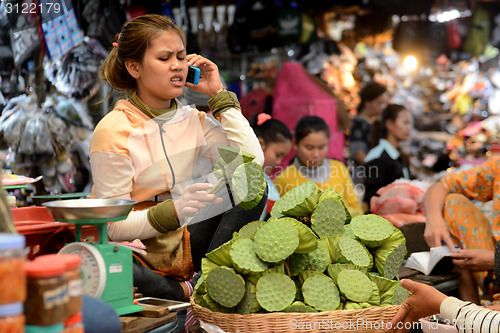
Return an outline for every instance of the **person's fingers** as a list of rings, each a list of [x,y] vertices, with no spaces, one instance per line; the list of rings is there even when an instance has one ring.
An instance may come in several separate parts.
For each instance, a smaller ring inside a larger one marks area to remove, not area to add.
[[[401,286],[407,290],[412,293],[416,292],[417,288],[421,285],[417,282],[413,281],[409,279],[402,279],[400,282]]]
[[[452,240],[451,239],[450,235],[448,231],[445,231],[443,237],[443,239],[445,243],[448,247],[452,253],[456,251],[455,246]],[[436,245],[438,246],[442,245],[440,244]]]
[[[408,306],[407,308],[407,303],[403,302],[395,315],[391,320],[390,323],[389,322],[391,328],[396,326],[403,318],[405,318],[409,310]]]
[[[198,191],[205,191],[210,189],[213,188],[213,184],[209,183],[195,183],[190,185],[185,188],[185,193],[194,193]]]
[[[464,265],[465,261],[462,259],[453,259],[452,261],[453,265],[459,268],[463,269],[465,268]]]

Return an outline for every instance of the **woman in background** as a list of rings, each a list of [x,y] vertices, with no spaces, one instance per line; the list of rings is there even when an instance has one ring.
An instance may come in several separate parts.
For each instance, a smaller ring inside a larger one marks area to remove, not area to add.
[[[291,189],[303,183],[310,181],[314,182],[319,189],[323,190],[327,188],[331,188],[337,191],[342,197],[349,210],[353,213],[360,213],[361,209],[358,197],[354,191],[354,187],[347,168],[342,162],[335,160],[326,158],[330,134],[329,128],[325,121],[321,118],[316,116],[305,116],[299,120],[296,126],[295,131],[294,147],[297,155],[290,166],[275,178],[274,182],[279,191],[282,196]]]
[[[364,174],[363,169],[365,157],[369,150],[373,146],[370,140],[371,127],[376,118],[380,116],[387,104],[387,91],[385,86],[375,82],[370,82],[360,91],[360,103],[358,107],[358,114],[353,120],[351,127],[349,138],[349,144],[350,156],[354,163],[354,167],[352,175],[355,184],[362,184],[364,180]]]
[[[364,201],[369,204],[372,196],[381,188],[401,178],[409,179],[411,177],[406,156],[400,152],[400,143],[406,141],[409,137],[411,130],[411,125],[412,121],[410,112],[403,106],[395,104],[390,104],[384,110],[382,114],[381,119],[374,122],[372,128],[372,141],[376,147],[371,149],[365,158],[364,162],[366,172]]]

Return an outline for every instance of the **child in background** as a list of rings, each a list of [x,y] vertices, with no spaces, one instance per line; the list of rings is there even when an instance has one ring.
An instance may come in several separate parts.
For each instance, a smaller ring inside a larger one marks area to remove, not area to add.
[[[316,184],[319,189],[324,190],[328,188],[333,188],[341,195],[350,212],[356,214],[361,213],[361,207],[348,171],[346,166],[339,161],[326,158],[330,133],[329,127],[322,118],[315,116],[305,116],[298,121],[295,130],[295,136],[294,145],[297,155],[290,166],[277,176],[274,182],[279,191],[282,196],[291,189],[305,182],[312,181]]]
[[[292,146],[292,134],[286,125],[282,122],[278,120],[272,119],[270,115],[265,113],[260,113],[252,120],[252,127],[258,139],[264,154],[264,165],[263,163],[264,174],[269,188],[267,205],[260,220],[267,220],[268,215],[270,212],[275,201],[280,198],[280,194],[270,177],[276,167],[280,165],[284,157],[288,155]]]

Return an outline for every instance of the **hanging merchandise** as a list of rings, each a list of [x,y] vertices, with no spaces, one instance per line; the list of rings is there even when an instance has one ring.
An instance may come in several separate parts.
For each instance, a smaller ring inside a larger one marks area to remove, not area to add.
[[[264,51],[268,50],[279,45],[277,35],[277,24],[278,14],[280,7],[274,0],[260,0],[256,1],[250,0],[243,0],[237,6],[233,23],[229,29],[228,34],[228,44],[231,52],[238,53],[255,50]]]
[[[463,50],[473,56],[477,57],[481,55],[489,41],[490,37],[491,24],[488,10],[484,5],[478,4],[474,13],[471,21],[469,27],[466,38],[464,44]]]
[[[277,33],[279,38],[284,44],[297,43],[299,42],[302,34],[302,16],[300,12],[297,7],[298,7],[297,3],[293,2],[287,7],[281,10],[278,15],[278,29]]]
[[[11,10],[7,17],[10,24],[10,41],[14,58],[14,63],[16,67],[20,67],[25,61],[31,57],[33,52],[40,44],[39,34],[36,22],[33,15],[23,14],[21,10]],[[0,1],[0,13],[7,13],[7,3]]]
[[[100,84],[98,71],[101,64],[107,56],[107,52],[99,42],[95,39],[86,37],[83,42],[63,56],[51,62],[45,59],[44,64],[45,75],[50,82],[56,87],[58,91],[69,97],[75,98],[84,101],[93,96],[97,93]]]
[[[71,2],[67,0],[62,0],[59,10],[49,10],[40,12],[42,24],[41,24],[49,58],[54,60],[64,55],[81,42],[83,41],[83,34],[79,27]]]
[[[47,191],[56,194],[75,191],[74,168],[71,160],[75,145],[84,140],[89,136],[93,127],[84,105],[80,102],[57,95],[49,95],[40,109],[37,105],[36,96],[20,95],[10,100],[2,112],[0,119],[0,148],[9,150],[7,165],[15,174],[24,175],[43,175],[42,179]]]

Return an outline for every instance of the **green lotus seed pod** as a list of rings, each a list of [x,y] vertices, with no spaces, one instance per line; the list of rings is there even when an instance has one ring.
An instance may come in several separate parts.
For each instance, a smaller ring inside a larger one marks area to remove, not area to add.
[[[248,238],[253,239],[253,237],[255,233],[262,225],[266,223],[266,221],[257,220],[249,223],[243,226],[238,232],[239,237],[242,238]]]
[[[301,285],[309,278],[313,276],[322,275],[322,273],[314,270],[305,270],[298,274],[297,278]]]
[[[226,313],[231,313],[235,312],[233,308],[228,308],[221,305],[215,301],[210,297],[208,293],[204,295],[203,296],[204,304],[206,305],[205,307],[215,312]]]
[[[270,312],[277,311],[281,311],[291,305],[295,298],[296,293],[295,284],[292,279],[285,275],[277,273],[270,273],[262,276],[257,283],[257,289],[256,293],[257,299],[261,307]]]
[[[207,258],[216,264],[220,266],[232,267],[233,265],[230,255],[230,249],[232,248],[232,244],[236,241],[237,238],[233,238],[227,242],[223,244],[217,248],[206,254],[206,258]]]
[[[227,267],[222,266],[208,273],[206,280],[206,289],[211,298],[222,306],[229,308],[235,307],[242,299],[245,293],[245,282],[243,278],[232,269]]]
[[[379,289],[377,285],[374,281],[371,281],[372,285],[372,294],[368,300],[367,299],[367,303],[368,303],[375,306],[379,306],[381,300],[380,293]]]
[[[209,258],[202,258],[201,263],[201,267],[203,275],[208,275],[209,272],[221,266],[208,259]]]
[[[202,274],[198,280],[194,288],[194,291],[202,295],[206,293],[206,279],[205,281],[206,274]]]
[[[358,270],[343,270],[338,273],[337,280],[337,284],[341,293],[349,300],[356,302],[365,302],[371,297],[372,293],[372,285],[370,280],[367,275]]]
[[[345,236],[351,238],[356,239],[356,237],[352,231],[351,226],[350,224],[345,224],[343,227],[343,236]]]
[[[261,307],[257,300],[256,295],[256,286],[253,284],[247,281],[245,287],[245,294],[242,300],[237,307],[237,312],[243,315],[257,312],[261,310]]]
[[[327,273],[330,278],[336,283],[337,283],[337,278],[340,271],[348,269],[349,270],[359,270],[364,273],[367,273],[366,269],[361,268],[351,263],[339,264],[341,263],[336,263],[328,265],[327,269]]]
[[[360,309],[362,308],[360,304],[356,302],[348,301],[347,300],[344,306],[344,309],[347,310],[355,310]]]
[[[262,167],[258,164],[254,162],[248,162],[237,167],[234,171],[231,183],[235,198],[239,206],[245,210],[250,210],[257,206],[262,199],[264,195],[267,183],[265,179]]]
[[[296,276],[302,272],[304,270],[305,270],[309,263],[309,254],[305,253],[304,254],[298,253],[294,253],[288,258],[289,262],[290,276]]]
[[[338,308],[340,301],[340,296],[338,288],[332,280],[323,274],[310,277],[303,283],[302,290],[302,295],[303,293],[305,303],[320,311],[332,311]]]
[[[308,313],[313,313],[318,312],[317,310],[312,307],[307,305],[300,301],[296,301],[292,303],[288,308],[284,309],[284,312],[289,312]]]
[[[343,236],[337,237],[328,237],[329,246],[332,262],[337,263],[351,263],[358,267],[359,267],[368,271],[373,265],[373,258],[369,252],[363,244],[354,239],[341,235]]]
[[[375,248],[381,245],[386,240],[390,237],[396,228],[386,219],[380,216],[372,214],[368,214],[355,217],[351,221],[351,229],[354,234],[363,244],[369,248]]]
[[[393,234],[379,247],[375,250],[374,257],[375,265],[379,273],[385,278],[392,279],[396,277],[402,264],[407,252],[406,247],[406,240],[403,234],[400,230],[395,228]]]
[[[255,252],[260,259],[267,262],[278,262],[284,260],[293,253],[294,253],[299,243],[299,233],[295,227],[291,222],[281,219],[269,221],[258,229],[254,236],[254,248]]]
[[[298,218],[304,216],[309,216],[312,214],[319,199],[321,192],[313,182],[306,182],[293,188],[287,192],[279,199],[275,202],[271,211],[271,216],[276,217],[286,216]]]
[[[322,193],[311,217],[311,229],[320,237],[333,236],[344,232],[343,226],[351,221],[351,217],[344,203],[340,194],[334,190],[329,188]]]
[[[230,163],[234,161],[235,160],[241,159],[241,163],[239,164],[250,162],[254,160],[255,159],[255,155],[240,150],[239,147],[221,146],[219,146],[218,149],[220,157],[222,158],[225,163]]]
[[[325,238],[320,238],[318,241],[318,248],[314,251],[309,254],[309,263],[306,269],[315,270],[319,272],[323,273],[331,262],[330,256],[327,243],[329,241]]]
[[[299,244],[294,253],[308,253],[312,252],[316,250],[318,246],[318,241],[317,237],[311,229],[304,224],[300,222],[293,218],[288,217],[284,217],[281,219],[286,219],[293,223],[297,229],[299,233]]]
[[[236,271],[241,274],[247,274],[251,272],[256,273],[262,272],[268,268],[268,264],[259,259],[255,253],[254,248],[254,242],[249,238],[243,238],[235,241],[230,251],[230,256]]]
[[[371,273],[367,275],[372,281],[376,283],[379,289],[380,297],[380,302],[381,306],[394,305],[398,305],[402,303],[408,296],[408,292],[402,287],[398,281],[384,278]]]

